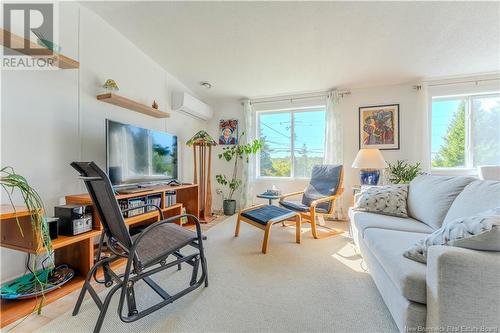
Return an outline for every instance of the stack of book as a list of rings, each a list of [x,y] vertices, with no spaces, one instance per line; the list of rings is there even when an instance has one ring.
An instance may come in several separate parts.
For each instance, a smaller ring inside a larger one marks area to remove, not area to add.
[[[146,198],[142,197],[140,198],[125,199],[119,200],[119,204],[122,211],[123,210],[143,205],[146,203]],[[133,209],[124,213],[123,214],[124,217],[130,217],[145,213],[144,207],[140,207],[142,208]]]
[[[176,191],[169,191],[165,192],[165,207],[169,207],[176,204]]]
[[[152,204],[156,206],[161,207],[161,194],[158,194],[154,195],[149,195],[147,198],[147,204]],[[151,206],[148,206],[147,208],[147,212],[156,210],[156,208]]]

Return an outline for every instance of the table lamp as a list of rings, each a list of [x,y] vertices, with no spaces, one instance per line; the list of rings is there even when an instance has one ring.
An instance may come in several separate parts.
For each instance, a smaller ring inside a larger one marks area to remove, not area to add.
[[[360,181],[362,185],[377,185],[379,181],[380,175],[380,169],[384,169],[386,167],[386,163],[379,149],[360,149],[352,165],[353,168],[360,168]]]

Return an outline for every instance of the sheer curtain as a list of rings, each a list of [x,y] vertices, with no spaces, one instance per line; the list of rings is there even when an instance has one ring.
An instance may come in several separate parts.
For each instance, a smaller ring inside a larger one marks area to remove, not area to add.
[[[243,182],[241,190],[240,201],[240,209],[247,207],[252,205],[253,201],[254,192],[253,190],[255,181],[256,169],[256,155],[251,155],[248,163],[242,162],[242,178]],[[252,106],[250,100],[245,100],[243,103],[243,110],[245,122],[245,133],[244,140],[247,142],[252,142],[255,138],[255,113]]]
[[[421,153],[422,167],[425,172],[430,172],[431,164],[431,153],[430,148],[431,146],[430,137],[431,139],[430,118],[428,84],[425,82],[421,82],[416,86],[421,88],[417,89],[418,99],[418,110],[421,117],[420,125],[421,137],[418,143],[417,147],[420,146],[421,148],[420,155]]]
[[[343,132],[341,112],[337,106],[340,100],[340,95],[335,91],[329,91],[326,101],[326,122],[325,145],[324,164],[343,164]],[[336,203],[335,219],[344,219],[344,194]]]

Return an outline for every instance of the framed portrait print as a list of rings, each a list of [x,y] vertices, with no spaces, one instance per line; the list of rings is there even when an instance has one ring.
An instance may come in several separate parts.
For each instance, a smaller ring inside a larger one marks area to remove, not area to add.
[[[238,143],[238,120],[234,119],[230,119],[226,120],[220,120],[219,125],[219,139],[218,141],[219,145],[234,145]]]
[[[399,104],[391,104],[389,105],[383,105],[359,107],[359,149],[366,148],[376,148],[382,150],[400,150],[399,121]]]

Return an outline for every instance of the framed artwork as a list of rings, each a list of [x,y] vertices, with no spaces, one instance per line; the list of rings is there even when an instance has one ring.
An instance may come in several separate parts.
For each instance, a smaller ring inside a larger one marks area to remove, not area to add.
[[[238,143],[238,120],[234,119],[230,119],[226,120],[219,120],[219,139],[218,141],[219,145],[234,145]]]
[[[400,150],[399,123],[399,104],[392,104],[390,105],[383,105],[359,107],[359,149],[366,148],[376,148],[382,150]]]

